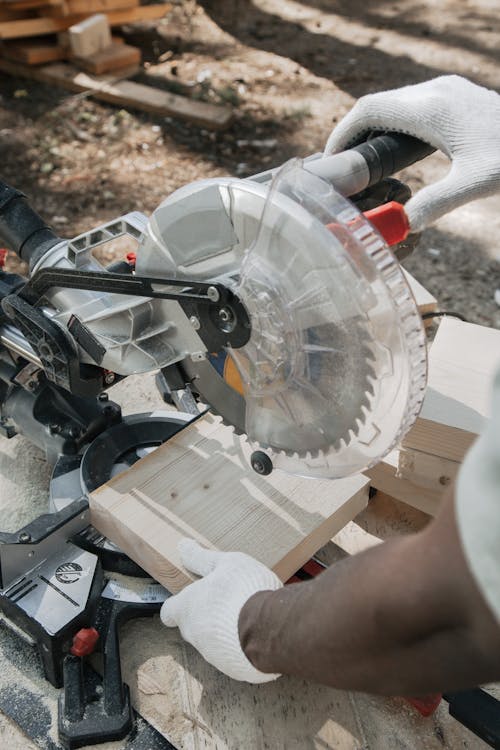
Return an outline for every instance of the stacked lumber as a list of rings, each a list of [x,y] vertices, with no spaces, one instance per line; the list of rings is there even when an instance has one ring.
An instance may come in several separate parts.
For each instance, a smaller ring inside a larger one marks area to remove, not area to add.
[[[126,45],[119,45],[119,41],[111,38],[110,27],[136,21],[160,18],[169,10],[170,5],[164,3],[140,7],[139,0],[0,0],[0,39],[2,43],[1,53],[3,58],[31,65],[37,65],[71,58],[76,61],[78,66],[91,73],[98,74],[135,65],[140,62],[140,50]]]
[[[215,130],[227,128],[232,122],[232,109],[227,106],[194,100],[125,79],[137,72],[141,54],[138,48],[126,44],[119,37],[111,36],[110,28],[130,23],[158,19],[164,16],[172,7],[168,2],[142,6],[138,0],[0,0],[0,71],[13,75],[52,84],[76,92],[82,92],[112,104],[148,112],[161,117],[176,117],[202,127]]]
[[[75,24],[85,21],[88,17],[97,13],[104,13],[110,26],[116,26],[141,21],[158,19],[164,16],[171,8],[170,3],[163,3],[141,6],[138,0],[0,0],[0,40],[5,41],[52,35],[65,31]]]

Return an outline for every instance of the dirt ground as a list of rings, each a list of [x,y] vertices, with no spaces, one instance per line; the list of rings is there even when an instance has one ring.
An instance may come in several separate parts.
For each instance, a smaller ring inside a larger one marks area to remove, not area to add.
[[[188,181],[223,174],[246,176],[290,158],[321,150],[333,125],[347,112],[357,97],[372,91],[418,82],[446,73],[460,73],[477,82],[500,90],[500,17],[496,0],[441,0],[432,4],[409,0],[309,0],[301,3],[290,0],[183,0],[163,21],[124,28],[125,39],[142,47],[145,67],[139,78],[197,98],[229,103],[234,107],[234,123],[227,132],[212,133],[169,118],[158,118],[101,104],[84,95],[70,95],[55,88],[3,75],[0,84],[0,154],[2,178],[28,193],[37,209],[64,236],[71,236],[134,208],[150,213],[165,196]],[[493,297],[500,284],[498,199],[489,199],[458,210],[424,234],[418,251],[405,265],[437,296],[442,309],[458,311],[474,322],[500,327],[500,308]],[[405,174],[414,189],[444,173],[446,160],[435,155]]]
[[[174,2],[173,11],[165,20],[123,28],[125,39],[143,49],[144,68],[138,79],[176,92],[234,107],[234,124],[225,132],[214,133],[168,118],[159,118],[102,104],[82,94],[72,95],[52,87],[0,74],[0,178],[28,193],[35,207],[61,235],[70,237],[130,210],[152,211],[167,194],[191,180],[227,174],[243,177],[281,163],[293,156],[304,156],[322,149],[330,131],[359,96],[373,91],[419,82],[442,74],[457,73],[500,91],[500,17],[497,0],[439,0],[430,4],[413,0],[207,0]],[[436,296],[442,309],[458,311],[470,321],[500,328],[500,307],[494,293],[500,286],[500,198],[491,198],[455,211],[423,234],[418,250],[404,265]],[[414,189],[439,177],[447,168],[445,159],[435,155],[403,175]],[[433,735],[422,740],[421,748],[483,748],[483,744],[467,733],[455,741],[444,735],[439,722]],[[400,734],[352,745],[363,750],[394,748],[419,749],[402,729]],[[0,745],[4,747],[32,747],[0,714]],[[17,260],[9,258],[9,268],[18,268]]]

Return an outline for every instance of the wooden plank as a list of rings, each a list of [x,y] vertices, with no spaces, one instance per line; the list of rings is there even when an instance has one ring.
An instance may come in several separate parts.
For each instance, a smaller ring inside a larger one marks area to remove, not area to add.
[[[159,116],[169,116],[183,119],[208,129],[219,130],[229,126],[233,116],[231,107],[192,100],[185,97],[158,90],[151,87],[129,81],[114,83],[102,78],[97,78],[77,70],[69,64],[60,63],[34,68],[0,59],[0,70],[14,75],[26,77],[60,86],[74,92],[87,92],[96,98],[121,106],[150,112]]]
[[[105,12],[109,12],[115,10],[122,10],[139,7],[139,0],[67,0],[61,5],[55,5],[45,11],[43,15],[53,17],[59,17],[67,15],[90,14]]]
[[[500,362],[500,331],[482,326],[467,323],[451,318],[445,318],[441,323],[435,339],[430,349],[428,386],[420,415],[402,443],[404,447],[414,449],[450,460],[460,462],[482,428],[490,413],[491,380]]]
[[[71,26],[84,20],[88,14],[78,14],[59,18],[44,17],[10,21],[0,23],[0,39],[9,39],[50,34],[66,30]],[[109,24],[113,26],[142,21],[160,19],[172,8],[170,2],[136,7],[124,10],[118,10],[106,12]]]
[[[216,417],[206,416],[187,427],[158,449],[93,493],[90,501],[91,523],[172,592],[180,591],[194,577],[181,567],[176,545],[183,536],[193,537],[206,546],[224,550],[239,550],[252,555],[273,569],[282,580],[286,580],[344,525],[366,506],[368,481],[360,475],[337,481],[316,481],[290,476],[278,471],[261,478],[249,466],[251,447]]]
[[[108,47],[86,58],[74,58],[75,65],[92,74],[97,75],[116,70],[129,66],[139,65],[141,58],[141,50],[136,47],[122,43],[113,43]]]
[[[68,50],[59,44],[30,39],[20,42],[4,44],[1,51],[3,56],[9,60],[18,61],[30,65],[36,65],[64,60],[68,57]]]

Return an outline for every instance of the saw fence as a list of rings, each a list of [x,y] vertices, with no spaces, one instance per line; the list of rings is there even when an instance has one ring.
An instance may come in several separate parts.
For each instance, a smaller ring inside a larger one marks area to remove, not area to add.
[[[128,79],[140,71],[141,49],[128,44],[118,34],[121,26],[135,23],[157,21],[167,16],[171,6],[168,2],[140,6],[139,0],[0,0],[0,71],[53,85],[78,93],[84,93],[112,104],[148,112],[161,117],[176,117],[208,129],[224,129],[232,122],[232,109],[227,106],[193,99]]]

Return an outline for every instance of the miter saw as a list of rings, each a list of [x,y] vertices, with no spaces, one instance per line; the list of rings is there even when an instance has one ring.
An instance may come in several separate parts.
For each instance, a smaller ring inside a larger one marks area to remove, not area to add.
[[[38,644],[46,676],[55,686],[65,685],[59,716],[59,734],[67,747],[122,737],[131,727],[131,708],[120,674],[117,629],[123,618],[155,612],[168,593],[145,577],[139,596],[116,577],[146,575],[89,525],[87,494],[211,409],[251,441],[253,470],[265,474],[275,469],[316,477],[343,477],[377,463],[403,437],[418,413],[426,382],[426,348],[421,316],[396,258],[411,245],[402,202],[408,198],[408,188],[389,176],[433,151],[430,147],[408,136],[384,134],[331,158],[316,155],[246,179],[218,178],[192,183],[171,194],[149,218],[135,211],[67,241],[55,236],[17,190],[0,183],[0,242],[28,264],[27,277],[0,270],[0,429],[6,439],[20,433],[40,447],[53,467],[48,513],[14,533],[0,532],[0,611]],[[176,411],[122,417],[120,406],[109,399],[107,388],[130,374],[157,371],[157,384],[165,401],[178,407]],[[136,251],[104,268],[93,251],[124,236],[136,242]],[[105,658],[103,687],[99,693],[81,660],[94,648],[97,637]]]

